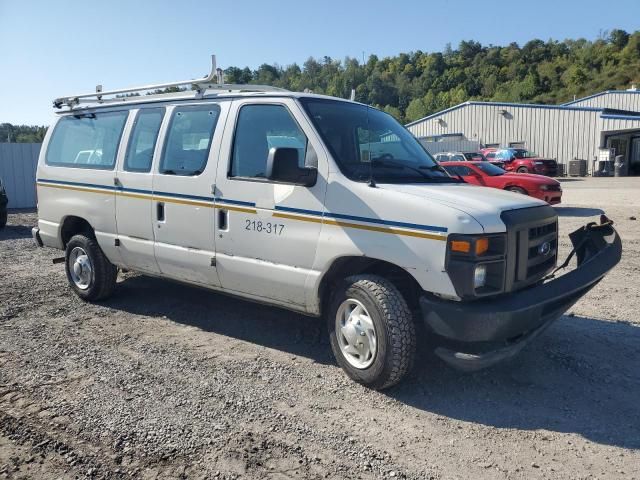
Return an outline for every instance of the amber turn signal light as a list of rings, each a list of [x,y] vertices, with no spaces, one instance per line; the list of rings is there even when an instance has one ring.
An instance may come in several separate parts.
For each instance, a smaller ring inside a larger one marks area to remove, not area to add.
[[[479,256],[484,254],[488,251],[489,247],[489,239],[487,238],[478,238],[475,243],[475,253]]]
[[[451,251],[455,252],[464,253],[469,253],[471,249],[471,245],[469,241],[459,241],[453,240],[455,241],[451,241]]]

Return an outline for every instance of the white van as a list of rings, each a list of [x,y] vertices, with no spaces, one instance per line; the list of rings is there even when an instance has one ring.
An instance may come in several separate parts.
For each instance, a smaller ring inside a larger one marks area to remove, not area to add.
[[[70,285],[80,297],[91,302],[105,299],[115,290],[118,268],[168,278],[327,319],[331,345],[339,365],[355,380],[378,390],[395,384],[410,370],[416,351],[417,326],[438,341],[437,354],[448,363],[467,370],[484,367],[515,354],[588,291],[620,260],[621,242],[610,223],[583,228],[572,235],[580,267],[552,281],[547,278],[556,266],[558,238],[557,213],[542,201],[512,193],[468,185],[446,173],[406,129],[385,112],[352,101],[267,87],[221,85],[213,74],[203,80],[94,93],[56,99],[59,117],[44,139],[37,172],[39,222],[33,233],[37,244],[65,250],[65,266]],[[120,97],[113,95],[193,83],[193,89],[176,93]]]

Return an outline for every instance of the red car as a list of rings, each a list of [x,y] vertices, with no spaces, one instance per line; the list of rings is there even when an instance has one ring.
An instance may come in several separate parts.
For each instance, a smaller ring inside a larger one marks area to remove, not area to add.
[[[510,173],[488,162],[473,162],[443,162],[439,164],[451,175],[455,177],[460,176],[468,183],[483,186],[501,189],[532,196],[545,201],[552,205],[561,203],[562,190],[560,183],[556,180],[541,175],[516,173]]]
[[[504,162],[504,169],[509,172],[528,173],[535,173],[548,176],[557,176],[557,164],[556,160],[540,158],[538,155],[525,149],[517,148],[505,148],[503,149],[486,149],[482,151],[488,159],[491,155],[494,160]]]

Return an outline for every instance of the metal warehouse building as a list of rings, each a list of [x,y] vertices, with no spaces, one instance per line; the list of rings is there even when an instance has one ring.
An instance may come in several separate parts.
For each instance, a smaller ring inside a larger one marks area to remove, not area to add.
[[[470,101],[428,116],[406,126],[416,137],[429,141],[464,139],[474,141],[488,147],[524,147],[546,158],[554,158],[567,169],[569,161],[575,159],[587,160],[591,168],[596,160],[612,160],[617,155],[622,155],[625,160],[625,171],[631,175],[640,175],[640,90],[634,89],[626,91],[608,91],[561,105],[550,105],[484,102]]]

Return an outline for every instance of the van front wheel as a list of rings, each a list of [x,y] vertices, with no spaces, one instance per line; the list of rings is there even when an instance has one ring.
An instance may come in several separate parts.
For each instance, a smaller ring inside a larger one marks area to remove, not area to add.
[[[65,269],[70,286],[81,299],[88,301],[95,301],[105,299],[111,295],[115,287],[117,276],[117,267],[110,263],[93,237],[85,234],[79,234],[72,237],[66,246],[65,259]]]
[[[411,312],[403,296],[393,284],[384,278],[374,275],[359,275],[346,278],[333,294],[327,316],[331,347],[338,363],[350,378],[371,388],[381,390],[395,385],[406,375],[413,365],[416,347],[416,333]]]

